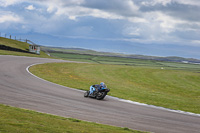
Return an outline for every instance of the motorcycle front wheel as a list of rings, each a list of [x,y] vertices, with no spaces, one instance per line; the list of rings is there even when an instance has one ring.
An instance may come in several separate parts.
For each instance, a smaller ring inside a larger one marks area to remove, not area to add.
[[[107,92],[98,92],[96,98],[98,100],[102,100],[107,94]]]
[[[84,93],[84,97],[88,97],[90,92],[91,91],[87,91]]]

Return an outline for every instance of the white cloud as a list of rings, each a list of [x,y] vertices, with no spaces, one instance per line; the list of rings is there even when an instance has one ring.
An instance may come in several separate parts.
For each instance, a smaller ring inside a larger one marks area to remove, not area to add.
[[[69,19],[72,20],[76,20],[76,16],[69,16]]]
[[[153,6],[157,4],[160,4],[164,6],[167,6],[167,4],[174,3],[176,2],[180,4],[191,5],[196,6],[200,6],[200,1],[198,0],[145,0],[147,1],[142,1],[141,4],[147,6],[151,6],[149,5]]]
[[[199,6],[200,6],[200,1],[198,0],[176,0],[176,2],[188,5]]]
[[[0,10],[0,23],[11,22],[21,22],[21,18],[17,15],[11,12],[1,12]]]
[[[55,14],[61,16],[61,15],[65,15],[69,17],[70,19],[75,20],[77,17],[90,16],[98,18],[111,19],[122,19],[123,17],[119,15],[103,11],[98,9],[94,9],[77,6],[73,6],[75,7],[58,8]]]
[[[165,6],[173,1],[171,0],[149,0],[141,2],[142,5],[149,6],[153,6],[157,4],[161,4]]]
[[[140,36],[141,34],[141,29],[138,27],[133,27],[129,26],[125,28],[123,32],[126,37],[127,35],[130,36]]]
[[[30,10],[35,10],[35,7],[32,5],[28,5],[30,6],[25,7],[25,9]]]
[[[193,45],[195,46],[199,46],[200,48],[200,40],[192,40]]]
[[[91,10],[91,12],[88,12],[90,16],[97,17],[97,18],[112,19],[122,19],[123,17],[117,14],[111,13],[104,11],[96,9],[92,9],[94,10]],[[87,15],[86,13],[85,16]]]
[[[176,30],[176,26],[179,24],[182,24],[186,22],[178,19],[176,19],[163,13],[159,12],[154,12],[149,14],[154,14],[155,18],[155,21],[159,23],[160,26],[163,31],[164,32],[169,33],[175,30]]]
[[[47,9],[47,10],[48,13],[52,13],[56,11],[57,9],[55,6],[51,5],[49,5]]]
[[[25,0],[0,0],[0,6],[4,6],[5,7],[19,3],[23,2]]]
[[[139,9],[139,7],[135,5],[133,1],[131,0],[122,1],[120,0],[102,1],[93,1],[87,0],[89,1],[83,0],[67,0],[69,1],[60,0],[54,1],[56,0],[52,1],[48,1],[47,5],[47,12],[49,13],[53,13],[54,11],[56,15],[64,15],[69,17],[70,19],[75,20],[77,17],[88,16],[99,18],[110,19],[126,19],[128,18],[131,22],[132,20],[137,21],[145,21],[141,19],[140,20],[138,16],[137,19],[134,18],[136,15]],[[100,5],[98,4],[104,4],[106,3],[109,5],[105,5],[105,9],[99,7]],[[91,5],[90,2],[93,3],[95,4],[93,5]],[[108,7],[106,8],[106,6],[110,6]]]
[[[130,17],[126,18],[123,19],[126,19],[131,22],[136,23],[148,23],[148,20],[146,18],[138,17]]]

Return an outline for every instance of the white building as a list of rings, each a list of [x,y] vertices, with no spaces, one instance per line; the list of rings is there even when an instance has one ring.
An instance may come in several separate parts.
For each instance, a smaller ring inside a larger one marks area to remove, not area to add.
[[[29,45],[29,52],[33,53],[40,54],[40,46],[38,45]]]

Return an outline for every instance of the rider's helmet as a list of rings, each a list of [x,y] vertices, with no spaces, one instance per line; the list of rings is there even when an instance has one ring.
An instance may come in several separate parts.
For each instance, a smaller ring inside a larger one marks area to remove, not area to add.
[[[105,86],[104,82],[101,82],[100,85],[100,87],[104,88]]]

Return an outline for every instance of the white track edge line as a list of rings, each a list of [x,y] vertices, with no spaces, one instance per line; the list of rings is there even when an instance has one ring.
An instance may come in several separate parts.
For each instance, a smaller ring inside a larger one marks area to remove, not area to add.
[[[47,80],[41,78],[35,75],[29,71],[29,68],[35,65],[43,64],[45,63],[34,63],[36,64],[29,65],[26,69],[27,72],[36,78],[49,83],[52,84],[63,87],[64,88],[65,88],[77,91],[81,92],[85,92],[86,91],[82,90],[71,88],[61,85],[51,82]]]

